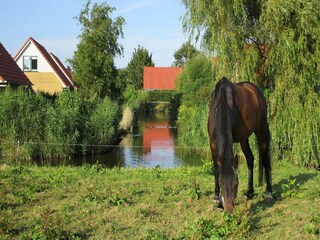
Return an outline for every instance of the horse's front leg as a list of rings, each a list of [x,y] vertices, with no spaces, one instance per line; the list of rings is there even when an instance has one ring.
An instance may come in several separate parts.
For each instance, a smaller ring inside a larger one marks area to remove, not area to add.
[[[246,195],[250,200],[252,198],[254,193],[253,182],[254,161],[254,157],[250,148],[249,142],[247,138],[245,141],[240,142],[241,148],[246,158],[247,165],[248,169],[248,189]]]
[[[214,169],[215,185],[215,189],[214,202],[218,203],[219,205],[221,201],[220,197],[220,193],[219,176],[219,170],[218,165],[214,159]]]

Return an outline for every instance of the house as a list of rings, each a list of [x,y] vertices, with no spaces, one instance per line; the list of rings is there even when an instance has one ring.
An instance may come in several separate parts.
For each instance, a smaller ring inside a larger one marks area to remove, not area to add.
[[[5,87],[8,85],[10,85],[14,87],[19,86],[23,86],[27,88],[31,87],[32,84],[27,77],[21,70],[17,64],[15,62],[11,56],[7,51],[4,46],[0,43],[0,87]]]
[[[183,68],[179,67],[144,67],[144,81],[143,86],[144,90],[173,90],[175,89],[175,85],[174,83],[177,76],[182,72]]]
[[[70,70],[66,69],[59,59],[53,54],[48,52],[41,44],[31,37],[30,36],[17,53],[14,58],[16,63],[29,79],[33,85],[32,87],[34,91],[41,91],[53,94],[60,92],[66,89],[74,90],[74,86],[71,75]]]

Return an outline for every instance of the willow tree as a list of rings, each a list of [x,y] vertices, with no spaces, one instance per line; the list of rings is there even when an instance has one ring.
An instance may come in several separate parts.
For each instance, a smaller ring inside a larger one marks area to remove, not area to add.
[[[259,0],[229,0],[225,1],[193,0],[181,0],[186,9],[183,21],[184,28],[191,36],[202,39],[204,45],[209,51],[217,53],[216,76],[220,77],[224,75],[235,81],[249,81],[257,83],[267,95],[268,99],[274,154],[278,158],[284,158],[289,159],[297,164],[315,167],[320,164],[320,101],[316,90],[320,84],[319,60],[320,56],[320,6],[318,0],[281,0],[277,1]]]

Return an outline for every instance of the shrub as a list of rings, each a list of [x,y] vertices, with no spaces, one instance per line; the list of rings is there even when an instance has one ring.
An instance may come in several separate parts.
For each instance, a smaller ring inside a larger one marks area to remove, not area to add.
[[[113,138],[118,125],[118,106],[108,98],[92,100],[83,98],[80,92],[63,92],[57,95],[53,100],[49,100],[41,94],[35,94],[26,92],[22,89],[15,90],[8,88],[0,94],[0,137],[1,145],[0,147],[1,155],[8,160],[14,160],[18,159],[25,160],[42,160],[54,158],[64,158],[69,157],[75,154],[86,153],[90,148],[87,146],[106,144]],[[104,148],[97,148],[96,151],[100,151]]]

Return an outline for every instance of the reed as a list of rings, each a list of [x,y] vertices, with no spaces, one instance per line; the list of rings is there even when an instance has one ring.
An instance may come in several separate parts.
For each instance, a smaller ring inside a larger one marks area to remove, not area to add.
[[[129,130],[131,128],[134,117],[134,113],[132,109],[128,106],[125,106],[124,110],[123,111],[122,118],[119,125],[121,129]]]

